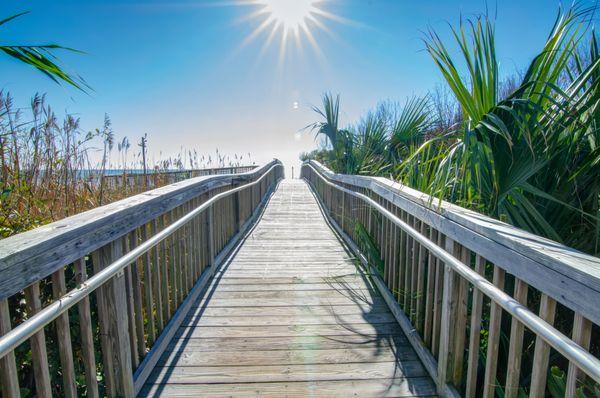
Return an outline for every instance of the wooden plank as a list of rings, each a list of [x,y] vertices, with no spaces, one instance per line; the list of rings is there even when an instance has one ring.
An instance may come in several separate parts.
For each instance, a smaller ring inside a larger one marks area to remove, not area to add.
[[[368,291],[374,289],[362,280],[357,278],[356,281],[346,282],[338,282],[334,281],[329,283],[286,283],[281,283],[259,284],[254,283],[242,284],[230,284],[222,283],[226,278],[212,284],[211,287],[219,290],[219,292],[250,292],[273,291],[325,291],[335,289],[345,291]],[[269,280],[265,278],[265,283]]]
[[[163,308],[163,319],[165,324],[168,323],[171,314],[170,303],[170,289],[169,266],[169,258],[167,246],[167,238],[161,242],[159,252],[160,258],[161,292]],[[166,214],[158,218],[158,223],[157,230],[160,231],[164,229],[167,225]]]
[[[202,245],[201,246],[202,238],[202,233],[201,229],[202,225],[201,221],[202,217],[200,214],[193,219],[194,237],[192,243],[194,258],[193,257],[194,267],[194,285],[199,278],[202,272],[202,261],[201,257]],[[194,208],[196,208],[202,203],[199,197],[194,200]]]
[[[435,388],[428,378],[397,378],[392,379],[325,381],[266,383],[188,384],[169,384],[163,385],[159,384],[146,387],[141,393],[141,396],[154,397],[159,395],[173,397],[198,397],[198,391],[202,392],[202,397],[220,397],[224,396],[247,397],[256,397],[256,396],[277,398],[283,396],[297,397],[308,396],[316,398],[322,397],[341,398],[346,398],[350,396],[358,396],[367,398],[387,396],[400,397],[427,397],[435,395]]]
[[[535,345],[531,378],[530,397],[535,398],[541,398],[545,396],[548,365],[549,367],[550,346],[537,335]],[[549,295],[542,294],[540,302],[539,316],[551,325],[553,325],[556,311],[556,301],[548,296]]]
[[[36,396],[44,398],[49,398],[52,396],[47,353],[44,328],[40,330],[30,338],[31,351],[36,391]],[[25,289],[25,294],[28,313],[35,314],[42,309],[40,297],[40,292],[39,283],[37,282]]]
[[[145,256],[140,260],[129,265],[131,276],[131,281],[133,297],[133,314],[132,314],[135,327],[136,338],[131,343],[132,349],[134,346],[137,351],[134,356],[134,350],[132,350],[132,358],[141,359],[145,354],[144,315],[143,317],[141,283],[139,268],[139,262],[147,260]],[[137,245],[137,231],[134,231],[129,234],[128,250],[133,250]],[[137,366],[138,362],[134,362],[134,366]],[[142,234],[143,238],[141,239],[145,239],[145,234]]]
[[[506,377],[505,398],[514,398],[518,397],[521,366],[521,361],[523,350],[523,342],[524,328],[523,324],[513,317],[511,321],[510,341]],[[515,277],[515,284],[513,297],[523,305],[527,307],[527,301],[528,287],[526,283]]]
[[[127,311],[122,310],[127,307],[125,276],[123,271],[102,286],[106,316],[102,321],[107,322],[106,329],[107,338],[104,342],[108,345],[103,347],[103,351],[109,346],[112,353],[108,360],[112,363],[112,374],[105,374],[107,379],[111,378],[114,389],[114,396],[129,397],[134,397],[132,361],[128,327],[129,323]],[[120,242],[113,242],[99,252],[103,268],[122,255]]]
[[[176,291],[176,299],[175,308],[178,308],[184,299],[185,295],[184,279],[185,270],[183,240],[183,231],[181,227],[173,234],[174,238],[174,266],[175,280],[177,288]],[[173,210],[172,214],[174,223],[182,217],[182,207],[179,206]]]
[[[412,317],[411,308],[411,302],[413,293],[412,288],[412,275],[414,262],[413,260],[414,254],[413,247],[414,249],[413,240],[411,237],[407,235],[406,244],[406,257],[404,277],[404,293],[403,308],[405,312],[410,318]],[[406,223],[411,226],[415,223],[413,217],[407,214],[406,217]]]
[[[274,306],[310,306],[319,305],[330,306],[359,304],[376,305],[384,303],[382,299],[378,297],[370,299],[364,298],[332,297],[301,297],[295,298],[283,297],[278,299],[258,298],[222,299],[208,299],[207,304],[204,299],[197,304],[200,306],[206,305],[210,307],[254,307],[261,306],[265,307]]]
[[[65,264],[73,262],[135,229],[192,198],[224,186],[230,186],[233,181],[246,183],[261,175],[273,166],[281,163],[276,159],[269,163],[245,174],[212,176],[193,178],[137,195],[69,217],[5,239],[0,247],[0,272],[3,276],[0,280],[0,299],[10,297],[32,283],[50,275]],[[120,233],[115,236],[115,230]],[[29,270],[24,274],[23,269]]]
[[[173,314],[176,312],[178,304],[177,302],[178,298],[177,289],[177,256],[175,246],[175,236],[171,235],[167,240],[168,260],[169,285],[170,313]],[[174,220],[173,211],[166,213],[165,226],[171,225]]]
[[[280,382],[316,381],[337,380],[359,380],[392,379],[402,377],[427,377],[425,370],[419,361],[409,361],[397,362],[391,361],[389,362],[372,362],[332,364],[328,363],[323,364],[277,365],[221,366],[215,366],[197,367],[193,366],[179,367],[158,367],[152,376],[155,383],[181,384],[249,383]]]
[[[265,336],[276,337],[305,336],[351,335],[357,333],[374,336],[381,334],[397,333],[398,325],[395,323],[367,324],[363,323],[342,325],[338,324],[316,325],[281,325],[265,327],[266,326],[225,326],[189,327],[179,328],[178,337],[193,338],[218,337],[261,337]]]
[[[82,358],[85,371],[86,389],[87,393],[90,398],[99,398],[97,375],[97,371],[95,359],[95,353],[92,321],[90,307],[90,301],[89,296],[81,300],[77,305],[79,318]],[[85,258],[81,258],[75,263],[76,267],[76,283],[81,284],[87,280],[87,274]]]
[[[355,303],[347,305],[306,305],[284,306],[257,306],[251,307],[247,306],[237,307],[222,307],[216,306],[196,307],[189,315],[207,317],[213,316],[226,317],[258,317],[289,316],[303,316],[310,315],[314,316],[329,315],[337,315],[341,316],[350,315],[375,314],[387,313],[389,310],[386,304],[382,302],[374,305]]]
[[[206,286],[213,274],[209,272],[205,272],[195,284],[193,288],[182,304],[167,325],[165,329],[146,356],[143,362],[137,370],[134,376],[134,387],[136,396],[140,391],[155,365],[160,358],[178,329],[181,323],[192,307],[192,305]],[[242,237],[253,221],[256,214],[254,214],[243,226],[241,231],[235,236],[232,239],[226,247],[221,255],[214,259],[217,263],[213,264],[215,268],[225,260],[225,256],[231,251]],[[260,204],[263,206],[264,202]]]
[[[220,352],[231,351],[265,351],[282,350],[286,351],[307,350],[324,350],[360,348],[378,350],[396,350],[400,346],[408,346],[409,342],[400,329],[393,333],[385,335],[381,334],[375,339],[371,336],[365,336],[358,334],[330,336],[304,336],[282,337],[230,337],[196,338],[177,339],[170,342],[167,350],[175,352],[216,351]]]
[[[415,318],[415,325],[419,332],[423,334],[425,310],[424,308],[425,284],[426,251],[424,246],[418,243],[418,253],[417,280],[416,291],[417,295],[416,299]],[[423,221],[420,225],[420,233],[427,237],[427,230],[428,226]]]
[[[110,332],[109,321],[111,314],[106,301],[107,288],[102,286],[95,291],[97,300],[98,321],[99,331],[99,336],[101,347],[103,369],[106,392],[107,396],[114,397],[116,393],[114,380],[113,348],[108,336]],[[95,275],[99,272],[106,266],[106,261],[102,258],[106,256],[105,252],[108,248],[103,248],[92,253],[93,269]]]
[[[502,312],[502,307],[494,302],[490,303],[490,315],[488,341],[484,379],[483,392],[483,397],[494,397],[496,387],[498,383],[496,378],[499,347],[501,330],[500,331]],[[504,290],[505,275],[505,271],[501,268],[494,265],[493,283],[498,289]]]
[[[334,275],[323,277],[304,276],[272,277],[265,276],[263,277],[231,277],[224,274],[218,281],[219,289],[225,288],[225,285],[236,285],[240,286],[253,285],[264,285],[266,290],[271,290],[270,286],[274,284],[296,286],[301,286],[307,284],[326,284],[334,286],[338,285],[343,285],[362,282],[369,283],[365,276],[358,273],[352,273],[354,274]],[[236,290],[237,286],[231,288]]]
[[[194,231],[192,227],[193,219],[187,223],[184,228],[184,242],[186,261],[185,261],[187,270],[186,277],[186,296],[193,286],[195,281],[194,274],[194,264],[193,255],[192,240],[194,237]],[[192,201],[188,201],[184,206],[185,214],[189,214],[192,209]]]
[[[381,296],[378,293],[370,289],[343,289],[337,290],[333,288],[326,290],[315,290],[311,291],[301,290],[279,291],[280,290],[270,291],[226,291],[222,292],[218,289],[210,295],[210,300],[215,300],[256,299],[274,300],[283,299],[310,298],[346,298],[352,301],[371,302],[376,298]]]
[[[477,390],[477,373],[479,365],[479,358],[482,316],[483,306],[483,294],[480,290],[473,288],[472,298],[471,315],[469,343],[467,365],[467,370],[465,394],[465,398],[474,398]],[[475,265],[475,271],[482,276],[485,274],[485,268],[486,260],[482,257],[476,254]]]
[[[435,289],[433,305],[432,334],[432,339],[431,348],[432,352],[437,354],[439,351],[440,328],[441,322],[443,291],[443,283],[444,267],[443,263],[440,259],[436,258],[435,261],[436,270],[435,275]],[[438,230],[438,238],[437,242],[439,246],[442,246],[445,238]]]
[[[373,380],[386,380],[388,395],[412,396],[419,395],[419,385],[407,387],[404,394],[393,386],[403,380],[420,380],[428,386],[427,395],[435,394],[435,387],[411,346],[398,325],[396,317],[386,310],[386,302],[365,280],[329,229],[322,223],[312,223],[301,231],[307,238],[298,243],[294,223],[302,223],[302,218],[284,216],[295,213],[297,207],[318,206],[303,182],[297,181],[292,184],[282,183],[263,214],[261,221],[245,239],[231,261],[227,260],[223,263],[224,270],[215,273],[215,281],[208,286],[205,296],[194,303],[192,311],[184,321],[158,362],[158,367],[141,394],[176,395],[182,392],[170,388],[177,385],[188,389],[182,394],[242,396],[246,390],[253,395],[262,393],[264,383],[267,388],[263,393],[278,396],[294,395],[294,388],[309,379],[311,383],[336,382],[346,378],[346,386],[356,382],[353,393],[368,396]],[[213,227],[210,240],[215,250],[219,250],[234,230],[235,222],[233,200],[215,204],[209,221]],[[318,242],[315,238],[338,243],[334,253],[324,246],[312,253],[308,242]],[[339,196],[329,191],[327,200],[335,207]],[[243,249],[246,243],[253,245],[251,249]],[[253,199],[261,193],[255,188]],[[281,222],[291,226],[281,229]],[[384,239],[386,234],[380,234],[377,239]],[[288,261],[291,256],[301,261]],[[373,230],[381,227],[373,222]],[[341,267],[333,265],[341,260]],[[387,262],[392,254],[386,253]]]
[[[216,267],[215,260],[216,256],[215,243],[214,218],[214,207],[212,204],[207,211],[208,212],[207,223],[208,249],[208,253],[209,263],[213,273]]]
[[[241,352],[231,351],[176,351],[166,352],[159,362],[158,366],[182,367],[193,366],[248,366],[268,364],[272,365],[317,364],[337,364],[348,363],[393,362],[416,361],[417,356],[410,346],[401,346],[393,350],[374,350],[370,348],[356,347],[348,349],[295,350],[257,351],[245,351]]]
[[[600,307],[592,303],[600,302],[600,259],[580,252],[550,240],[522,230],[486,216],[434,198],[403,185],[381,177],[372,177],[335,174],[312,159],[310,163],[333,181],[368,190],[390,201],[395,205],[431,225],[445,235],[463,243],[472,251],[481,255],[496,265],[535,288],[549,295],[566,306],[583,315],[594,323],[600,324]]]
[[[69,316],[68,312],[63,312],[55,321],[56,330],[63,385],[62,393],[69,398],[73,398],[77,397],[77,389],[75,381],[75,374],[69,322]],[[58,269],[52,276],[52,291],[54,300],[60,300],[67,292],[64,271],[64,269]]]
[[[0,359],[0,392],[2,392],[2,396],[9,398],[20,397],[20,392],[14,352],[11,351]],[[8,300],[0,300],[0,336],[3,336],[11,330],[11,318],[8,304]]]
[[[410,269],[411,276],[410,281],[410,291],[409,312],[411,321],[415,326],[417,323],[417,298],[419,294],[418,290],[418,267],[420,262],[419,253],[419,243],[416,239],[412,239],[412,247],[411,249],[412,261]],[[420,228],[421,221],[413,217],[412,225],[414,229],[418,231]]]
[[[136,317],[134,313],[142,311],[141,307],[136,310],[134,302],[134,290],[132,278],[132,265],[136,266],[138,265],[134,262],[127,267],[122,271],[124,275],[124,282],[126,302],[128,327],[128,331],[130,355],[132,363],[132,368],[134,369],[138,366],[140,358],[137,349],[138,341],[137,343],[138,333],[135,319]],[[122,238],[122,245],[121,247],[122,253],[129,252],[129,240],[126,236]]]
[[[328,315],[289,315],[267,316],[258,316],[254,317],[242,316],[233,317],[229,316],[207,316],[204,314],[200,317],[196,314],[191,314],[183,321],[182,326],[276,326],[299,325],[328,325],[332,324],[347,325],[366,323],[387,323],[395,320],[391,313],[387,312],[373,314],[369,313],[353,315],[341,315],[336,312]]]
[[[456,309],[454,327],[454,335],[452,365],[452,380],[454,385],[458,387],[462,384],[463,374],[463,365],[465,350],[465,345],[468,305],[468,283],[466,279],[459,277],[458,284],[458,294],[456,298]],[[465,264],[470,265],[470,251],[463,246],[460,247],[460,260]]]
[[[144,317],[146,321],[146,333],[148,336],[148,345],[151,345],[156,339],[156,335],[154,309],[154,298],[152,286],[153,275],[150,254],[148,251],[141,259],[140,263],[141,263],[143,271],[144,310],[145,309]],[[140,227],[142,241],[148,240],[148,225],[144,225]],[[142,314],[141,296],[137,299],[140,300],[139,305],[136,301],[136,310]],[[137,263],[132,266],[136,268],[136,273],[138,273],[137,267]],[[145,345],[144,348],[141,358],[145,353]],[[140,294],[139,290],[136,294]]]
[[[376,275],[372,278],[394,316],[398,322],[422,362],[427,370],[431,378],[438,381],[437,364],[434,357],[424,346],[421,338],[414,328],[411,324],[407,316],[392,293],[386,289],[382,280]],[[367,270],[370,266],[367,259],[361,252],[357,245],[347,235],[343,233],[334,222],[332,225],[345,241],[351,251],[355,253]],[[449,385],[438,386],[442,395],[450,397],[459,397],[458,392]]]
[[[423,337],[424,343],[427,346],[435,352],[432,347],[432,336],[433,324],[434,306],[435,284],[436,263],[436,259],[432,253],[428,250],[428,257],[427,261],[428,263],[426,281],[425,306],[424,323]],[[435,242],[437,235],[437,231],[431,227],[429,230],[429,239]]]
[[[587,350],[589,350],[591,339],[592,323],[579,314],[574,314],[574,322],[572,334],[572,338],[574,342]],[[569,362],[567,375],[566,390],[565,396],[568,398],[573,398],[577,396],[577,389],[578,385],[577,383],[580,376],[584,379],[586,377],[577,367],[573,362]]]
[[[455,273],[449,265],[444,264],[444,269],[440,331],[438,358],[438,377],[437,381],[438,391],[442,390],[449,380],[450,368],[452,357],[454,351],[452,345],[453,339],[457,292],[458,288],[457,277]],[[445,243],[445,250],[450,253],[454,253],[454,241],[447,237]]]

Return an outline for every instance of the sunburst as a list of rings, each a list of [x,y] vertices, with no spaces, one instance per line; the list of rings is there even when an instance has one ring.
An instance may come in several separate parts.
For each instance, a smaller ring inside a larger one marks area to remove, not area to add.
[[[257,0],[257,4],[264,6],[261,12],[267,15],[267,23],[272,24],[281,25],[286,30],[291,31],[308,30],[307,21],[315,22],[315,13],[319,10],[316,5],[317,1],[313,0]]]
[[[280,61],[284,58],[287,47],[292,44],[302,48],[303,41],[307,41],[319,56],[323,56],[312,31],[318,30],[322,31],[333,37],[334,35],[326,25],[326,20],[344,23],[348,23],[349,21],[325,10],[322,6],[330,0],[247,0],[238,4],[251,5],[254,9],[245,19],[257,21],[257,26],[244,41],[243,46],[262,36],[266,37],[262,52],[266,50],[278,37],[280,41]]]

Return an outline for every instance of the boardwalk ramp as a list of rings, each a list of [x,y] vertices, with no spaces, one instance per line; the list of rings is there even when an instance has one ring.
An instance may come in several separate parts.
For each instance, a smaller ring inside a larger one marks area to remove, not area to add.
[[[342,244],[327,223],[312,192],[303,180],[283,180],[271,198],[259,220],[217,272],[212,282],[194,305],[142,389],[141,396],[312,396],[316,397],[381,396],[411,397],[436,395],[435,386],[384,301],[351,254]]]

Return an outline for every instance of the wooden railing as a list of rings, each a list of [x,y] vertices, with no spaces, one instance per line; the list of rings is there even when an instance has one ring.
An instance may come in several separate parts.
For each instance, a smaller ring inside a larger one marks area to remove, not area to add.
[[[135,196],[0,241],[0,378],[2,397],[21,397],[21,387],[26,395],[39,397],[62,396],[70,397],[87,396],[132,397],[138,392],[189,309],[220,263],[242,234],[283,175],[283,166],[276,160],[248,173],[194,178]]]
[[[442,394],[446,396],[486,397],[503,396],[508,398],[526,395],[533,397],[562,394],[568,397],[597,394],[600,381],[600,362],[598,358],[600,339],[600,259],[585,254],[471,211],[429,197],[424,194],[383,178],[342,175],[335,174],[314,160],[303,164],[301,176],[309,182],[332,224],[373,273],[373,278]]]
[[[182,181],[187,179],[211,175],[239,174],[248,172],[256,168],[256,164],[247,166],[237,166],[214,168],[184,170],[166,171],[149,171],[145,174],[141,173],[125,172],[122,173],[97,177],[92,177],[92,182],[98,184],[102,183],[106,188],[113,189],[121,188],[130,193],[140,193],[146,190]]]

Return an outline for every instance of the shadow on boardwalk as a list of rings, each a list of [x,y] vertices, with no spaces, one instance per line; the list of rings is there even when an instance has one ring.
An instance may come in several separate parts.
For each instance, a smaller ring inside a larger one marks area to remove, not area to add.
[[[313,196],[304,181],[283,181],[269,200],[258,221],[244,237],[216,274],[214,280],[200,297],[144,387],[141,395],[152,396],[373,396],[435,396],[435,387],[380,295],[349,252],[326,222]]]

